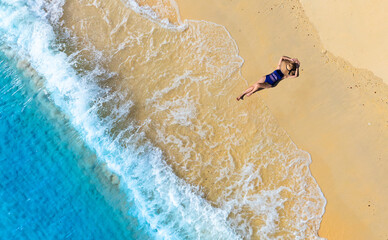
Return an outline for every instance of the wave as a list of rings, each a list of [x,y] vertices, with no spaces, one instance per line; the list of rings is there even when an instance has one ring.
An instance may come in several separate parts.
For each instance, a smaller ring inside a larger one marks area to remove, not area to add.
[[[73,69],[71,60],[62,52],[56,44],[56,37],[47,17],[49,16],[45,8],[55,6],[42,1],[10,1],[2,1],[0,5],[0,28],[3,36],[1,41],[11,49],[3,49],[9,56],[15,53],[19,59],[27,59],[32,68],[45,79],[45,87],[49,92],[53,101],[69,118],[73,126],[77,129],[88,146],[95,151],[100,161],[106,164],[113,184],[119,184],[122,191],[126,192],[129,202],[133,202],[138,209],[137,216],[150,224],[160,238],[171,239],[190,238],[194,236],[206,239],[240,239],[229,225],[226,212],[213,207],[203,199],[196,188],[187,184],[182,180],[176,177],[171,169],[165,162],[162,152],[147,141],[141,132],[133,132],[135,126],[129,124],[120,134],[124,135],[129,134],[130,138],[113,137],[109,135],[112,125],[116,118],[100,118],[99,107],[113,98],[123,98],[119,94],[107,95],[110,89],[102,89],[93,82],[93,78],[104,73],[104,69],[94,69],[82,77]],[[128,102],[115,110],[117,119],[127,115],[132,103]],[[49,19],[54,22],[59,19]]]

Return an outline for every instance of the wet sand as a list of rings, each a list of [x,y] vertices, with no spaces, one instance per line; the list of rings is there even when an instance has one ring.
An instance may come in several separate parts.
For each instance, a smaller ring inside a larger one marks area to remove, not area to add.
[[[280,56],[285,55],[298,58],[301,62],[301,75],[298,79],[285,80],[275,88],[263,91],[241,102],[236,102],[233,107],[239,108],[243,105],[258,105],[261,97],[280,125],[300,148],[309,152],[312,156],[311,169],[328,202],[319,233],[320,236],[330,239],[387,239],[388,212],[388,151],[387,147],[388,131],[388,89],[381,79],[366,69],[357,69],[344,59],[335,56],[325,49],[321,43],[319,33],[307,17],[299,1],[260,1],[256,0],[236,1],[196,0],[198,1],[178,0],[182,20],[187,19],[202,19],[224,25],[236,41],[245,62],[242,69],[243,76],[250,84],[274,69]],[[349,52],[358,47],[351,40],[344,42],[331,39],[331,43],[340,49],[345,49]],[[337,16],[330,18],[326,15],[316,21],[325,21],[325,25],[336,25]],[[361,33],[367,47],[372,50],[378,47],[368,43],[367,33]],[[243,84],[233,92],[236,96],[248,86]],[[363,12],[361,4],[356,12]],[[350,33],[351,28],[341,30]]]

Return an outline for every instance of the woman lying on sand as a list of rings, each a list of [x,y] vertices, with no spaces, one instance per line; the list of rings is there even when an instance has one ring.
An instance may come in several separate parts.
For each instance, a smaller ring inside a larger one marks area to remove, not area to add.
[[[236,101],[243,100],[245,95],[249,97],[254,93],[263,89],[272,87],[277,86],[278,82],[286,78],[295,78],[299,76],[299,69],[300,63],[297,58],[291,58],[284,56],[280,58],[278,66],[276,70],[270,74],[267,75],[260,78],[256,83],[251,86],[238,97]]]

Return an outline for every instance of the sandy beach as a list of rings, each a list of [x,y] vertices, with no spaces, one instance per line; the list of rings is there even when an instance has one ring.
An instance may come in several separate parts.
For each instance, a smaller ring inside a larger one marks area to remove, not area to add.
[[[177,7],[173,1],[138,1],[140,5],[150,9],[164,21],[139,15],[119,1],[97,2],[66,1],[62,19],[66,28],[79,39],[74,48],[68,47],[67,54],[93,60],[114,74],[101,84],[124,93],[122,101],[130,101],[135,110],[126,121],[135,121],[141,126],[139,130],[156,146],[162,150],[167,162],[177,176],[200,188],[204,198],[214,206],[229,211],[228,216],[239,234],[252,239],[281,237],[292,240],[296,235],[302,239],[313,239],[319,227],[319,236],[329,239],[387,239],[388,179],[384,176],[388,169],[388,152],[386,147],[388,136],[388,87],[367,64],[361,69],[351,65],[360,55],[348,56],[321,42],[319,24],[312,25],[300,2],[296,0],[286,1],[194,1],[179,0]],[[260,77],[273,71],[282,55],[299,58],[301,62],[300,78],[282,81],[276,88],[264,90],[238,103],[234,98]],[[332,45],[350,52],[355,48],[351,41],[334,41],[329,38]],[[331,21],[323,17],[313,21],[335,24],[340,18],[333,17]],[[186,30],[177,30],[168,23],[178,25],[188,19]],[[110,135],[122,134],[121,123],[117,122]],[[324,204],[321,189],[327,201],[325,212],[321,221]],[[114,110],[116,103],[107,103],[108,107]],[[312,164],[308,155],[302,149],[311,154]]]
[[[308,16],[316,15],[314,22],[318,28],[311,23],[299,1],[200,1],[179,0],[178,3],[182,19],[202,19],[224,25],[236,41],[239,48],[239,53],[245,61],[242,68],[243,76],[250,84],[256,81],[259,77],[268,73],[275,67],[279,57],[285,55],[299,58],[301,62],[301,74],[300,78],[283,81],[275,88],[263,91],[241,102],[235,102],[235,108],[244,105],[256,105],[261,97],[281,126],[301,149],[308,151],[312,157],[311,169],[328,202],[318,235],[328,239],[387,239],[388,212],[388,181],[386,174],[388,167],[388,90],[381,77],[381,72],[375,70],[387,65],[388,61],[379,56],[363,55],[365,51],[385,53],[374,43],[382,40],[373,35],[369,35],[368,31],[377,32],[378,29],[387,28],[387,22],[381,22],[368,28],[361,27],[355,36],[352,31],[356,26],[338,29],[345,24],[352,24],[349,19],[341,18],[355,13],[357,18],[367,21],[371,13],[360,3],[355,4],[353,8],[339,7],[334,11],[327,7],[319,14],[319,4],[325,5],[323,1],[315,5],[310,2]],[[336,40],[333,33],[327,30],[327,26],[333,26],[333,30],[349,37]],[[384,9],[381,1],[374,1],[380,9]],[[386,31],[382,31],[377,37],[386,37]],[[363,41],[352,41],[360,35]],[[243,91],[247,85],[242,84],[239,90]],[[377,12],[378,17],[384,17],[381,12]],[[237,96],[241,92],[237,90],[233,93]],[[362,51],[353,51],[360,48],[367,49]],[[321,37],[327,42],[322,44]],[[375,65],[375,61],[379,60],[379,65]]]
[[[236,95],[248,84],[241,74],[243,60],[239,55],[236,43],[224,26],[201,20],[191,20],[182,28],[177,28],[160,19],[155,19],[143,9],[130,8],[118,0],[102,2],[70,0],[66,2],[62,19],[65,28],[74,36],[74,44],[67,47],[67,55],[81,59],[80,71],[96,68],[92,64],[97,64],[111,74],[108,78],[103,77],[99,85],[119,94],[119,99],[112,99],[102,105],[101,117],[117,118],[109,134],[113,137],[124,137],[123,142],[142,136],[163,152],[164,159],[176,176],[198,189],[198,194],[224,215],[226,219],[214,225],[211,234],[225,231],[216,229],[227,223],[241,238],[248,239],[296,238],[303,239],[316,237],[326,201],[317,183],[309,171],[310,156],[295,145],[261,99],[256,100],[259,104],[237,104]],[[171,199],[167,202],[185,206],[191,197],[181,193],[185,198],[178,204],[176,199]],[[169,16],[169,11],[160,11],[162,18]],[[126,128],[126,122],[133,122],[136,127]],[[217,235],[217,239],[236,239],[236,237],[226,238]],[[120,114],[129,112],[129,116],[122,118]],[[169,17],[176,20],[179,25],[179,17]],[[122,113],[118,109],[124,108]]]
[[[388,3],[381,0],[342,2],[335,0],[227,0],[72,0],[60,1],[0,0],[0,76],[2,96],[0,103],[0,131],[4,137],[0,139],[1,175],[0,201],[5,214],[0,215],[0,239],[104,238],[109,239],[205,239],[211,240],[280,239],[335,239],[388,240],[388,79],[385,73],[388,36],[388,16],[385,12]],[[249,86],[275,69],[281,56],[297,57],[301,63],[299,78],[286,78],[274,87],[266,89],[243,99],[237,98]]]
[[[385,10],[388,6],[386,1],[379,0],[369,1],[367,5],[363,0],[349,1],[337,1],[333,0],[325,1],[312,1],[300,0],[307,16],[311,22],[318,30],[319,35],[324,47],[335,55],[340,56],[350,62],[353,66],[370,70],[377,76],[383,79],[383,81],[388,85],[388,79],[386,73],[386,68],[387,64],[386,55],[388,51],[388,46],[386,43],[388,40],[387,25],[384,23],[388,22],[388,15]]]

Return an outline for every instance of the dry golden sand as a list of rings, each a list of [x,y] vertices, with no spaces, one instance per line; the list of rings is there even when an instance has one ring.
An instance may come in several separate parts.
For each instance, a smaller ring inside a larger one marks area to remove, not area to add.
[[[240,51],[240,56],[244,57],[243,75],[249,83],[255,82],[259,77],[273,70],[280,56],[285,55],[299,58],[302,65],[300,78],[282,81],[276,88],[260,92],[241,102],[236,103],[234,107],[257,104],[258,98],[262,98],[280,124],[299,147],[309,152],[312,156],[312,171],[328,202],[319,233],[320,236],[330,239],[388,239],[388,179],[386,175],[388,171],[388,87],[377,77],[367,70],[356,69],[349,63],[324,50],[319,38],[319,34],[307,18],[301,5],[298,0],[282,1],[276,0],[272,1],[250,0],[242,1],[196,0],[198,1],[178,0],[182,19],[201,19],[218,23],[225,26],[236,41]],[[337,42],[331,38],[331,43],[340,49],[350,52],[359,47],[354,45],[352,40]],[[320,21],[325,21],[327,25],[337,25],[338,16],[321,16]],[[363,46],[376,51],[377,46],[369,44],[368,33],[360,33],[365,41]],[[236,96],[248,86],[243,85],[235,92]],[[359,4],[357,12],[363,13],[363,6]],[[352,31],[352,28],[340,29],[345,32]],[[380,22],[387,29],[387,22]],[[383,59],[386,67],[388,61]],[[370,26],[372,29],[379,26]]]
[[[319,35],[324,47],[331,51],[335,55],[341,56],[346,59],[353,65],[360,68],[365,68],[370,70],[388,84],[388,78],[386,73],[388,64],[387,56],[388,50],[388,15],[386,10],[388,9],[388,1],[382,0],[374,0],[370,1],[358,0],[347,1],[327,0],[322,1],[300,0],[307,15],[313,24],[319,31]],[[350,47],[345,47],[350,43]]]

